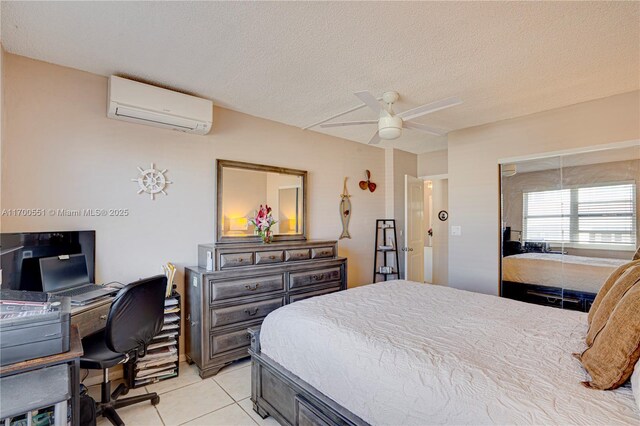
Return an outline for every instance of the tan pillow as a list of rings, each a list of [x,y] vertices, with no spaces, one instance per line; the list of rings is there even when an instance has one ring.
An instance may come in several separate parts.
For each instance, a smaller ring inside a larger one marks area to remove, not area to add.
[[[603,328],[606,324],[616,306],[623,297],[636,283],[640,282],[640,264],[630,266],[611,287],[602,300],[597,310],[593,316],[586,337],[586,342],[587,346],[592,346],[595,337]]]
[[[640,259],[640,246],[638,246],[638,248],[633,257],[633,260],[637,260]]]
[[[633,372],[634,367],[640,356],[640,285],[634,285],[622,298],[612,313],[606,325],[597,335],[592,346],[583,352],[579,357],[584,367],[591,377],[591,381],[582,383],[587,387],[598,389],[614,389],[625,383]]]
[[[636,260],[638,261],[633,261],[620,266],[609,276],[598,292],[589,310],[588,315],[588,321],[589,325],[590,325],[596,312],[602,301],[605,296],[610,289],[627,269],[635,265],[640,264],[640,260]]]

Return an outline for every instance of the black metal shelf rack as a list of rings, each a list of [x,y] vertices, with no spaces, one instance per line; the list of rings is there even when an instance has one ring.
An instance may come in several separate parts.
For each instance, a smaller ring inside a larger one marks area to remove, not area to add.
[[[124,375],[128,388],[136,388],[179,376],[179,356],[180,352],[179,343],[181,332],[181,295],[176,291],[176,287],[174,283],[171,295],[165,299],[165,316],[163,328],[159,334],[152,340],[153,349],[149,348],[147,352],[147,356],[130,361],[124,364]]]
[[[376,222],[374,254],[374,259],[373,282],[378,282],[378,277],[387,282],[390,276],[399,278],[399,260],[397,243],[396,224],[395,219],[377,219]],[[381,267],[392,267],[392,272],[381,272]],[[385,246],[389,240],[391,236],[391,244],[393,248],[379,248]],[[382,244],[379,243],[382,238]]]

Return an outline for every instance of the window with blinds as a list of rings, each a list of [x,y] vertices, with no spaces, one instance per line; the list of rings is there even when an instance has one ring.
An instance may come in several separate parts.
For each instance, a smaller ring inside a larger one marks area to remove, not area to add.
[[[585,186],[549,191],[524,192],[523,200],[523,240],[528,241],[543,241],[547,242],[583,245],[623,245],[636,247],[636,183],[623,183],[613,185]]]

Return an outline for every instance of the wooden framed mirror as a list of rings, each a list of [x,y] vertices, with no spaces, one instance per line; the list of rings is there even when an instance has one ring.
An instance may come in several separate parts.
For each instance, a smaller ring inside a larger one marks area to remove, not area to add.
[[[306,213],[307,175],[306,171],[249,163],[226,160],[216,160],[216,243],[260,242],[250,221],[262,204],[272,208],[272,213],[276,222],[273,227],[274,241],[306,240]]]

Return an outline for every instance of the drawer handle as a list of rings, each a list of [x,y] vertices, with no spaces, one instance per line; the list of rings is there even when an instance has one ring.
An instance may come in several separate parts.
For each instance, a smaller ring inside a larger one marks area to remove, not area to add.
[[[253,308],[253,310],[248,308],[243,311],[250,316],[252,316],[256,315],[259,309],[259,308],[255,307],[257,308]]]
[[[190,325],[192,327],[196,325],[198,323],[196,322],[191,320],[191,316],[189,313],[186,318],[186,320]]]
[[[313,274],[312,279],[318,281],[316,280],[320,280],[324,279],[325,275],[323,272],[322,274],[318,275],[314,275]]]
[[[239,262],[241,263],[245,260],[243,258],[239,258],[238,261]]]
[[[270,260],[275,260],[276,258],[276,256],[272,255],[270,256],[269,257]]]
[[[246,283],[245,288],[250,291],[254,291],[258,289],[260,283],[257,283],[253,286],[250,285],[252,284],[247,284]]]
[[[555,303],[562,300],[562,298],[561,297],[557,297],[551,296],[546,294],[533,291],[527,291],[527,294],[539,297],[547,298],[545,299],[550,303]]]
[[[107,320],[107,316],[105,313],[104,315],[100,315],[99,319],[102,320]]]

